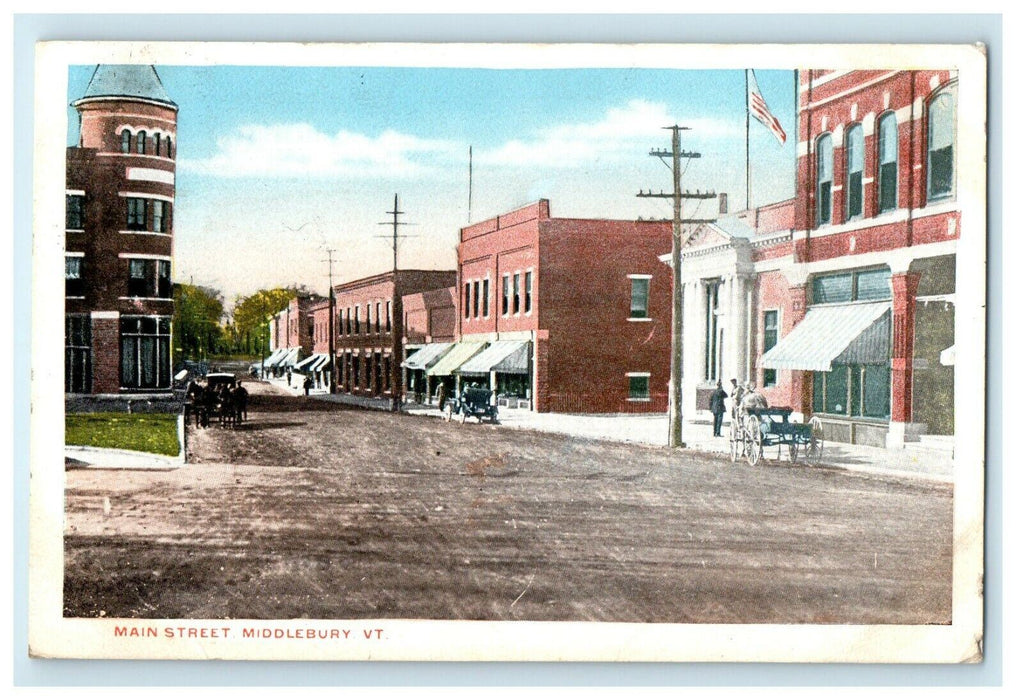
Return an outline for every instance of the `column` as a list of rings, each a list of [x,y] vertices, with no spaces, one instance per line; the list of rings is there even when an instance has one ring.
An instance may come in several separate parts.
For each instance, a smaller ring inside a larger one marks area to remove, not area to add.
[[[892,274],[891,280],[893,296],[892,309],[892,357],[891,380],[891,417],[887,439],[887,447],[903,447],[906,440],[906,427],[912,420],[912,375],[915,322],[915,299],[920,277],[919,273],[906,272]]]
[[[700,306],[699,281],[686,281],[684,285],[682,336],[680,340],[682,355],[683,415],[693,415],[696,405],[696,386],[702,378],[701,370],[702,364],[700,349],[700,339],[704,333],[701,320]]]

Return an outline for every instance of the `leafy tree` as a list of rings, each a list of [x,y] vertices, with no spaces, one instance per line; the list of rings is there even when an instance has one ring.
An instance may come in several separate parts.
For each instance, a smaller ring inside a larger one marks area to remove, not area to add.
[[[224,303],[221,293],[214,288],[179,283],[174,286],[174,304],[175,360],[206,358],[221,351],[224,337],[222,322],[224,314]]]
[[[287,307],[291,300],[299,294],[298,288],[276,288],[267,290],[259,290],[248,296],[237,298],[233,313],[233,333],[236,340],[244,340],[247,352],[254,352],[266,347],[268,331],[267,324],[268,320]]]

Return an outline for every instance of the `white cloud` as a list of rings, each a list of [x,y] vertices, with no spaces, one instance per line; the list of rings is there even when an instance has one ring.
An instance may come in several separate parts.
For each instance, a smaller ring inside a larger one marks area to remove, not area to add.
[[[461,147],[448,141],[427,139],[388,130],[375,137],[343,130],[333,135],[324,133],[305,123],[266,125],[244,125],[235,132],[217,139],[217,152],[209,158],[179,161],[181,168],[197,173],[225,177],[249,176],[295,178],[340,176],[347,175],[405,177],[417,175],[428,169],[431,158],[457,151]]]
[[[677,118],[671,115],[664,104],[638,99],[629,101],[624,107],[610,108],[598,122],[559,125],[545,128],[528,140],[512,140],[493,150],[484,150],[479,156],[483,163],[504,166],[577,167],[589,162],[628,159],[634,159],[646,149],[665,139],[663,127],[676,123]],[[694,118],[680,122],[692,129],[692,134],[700,138],[737,136],[741,134],[738,125],[710,118]]]

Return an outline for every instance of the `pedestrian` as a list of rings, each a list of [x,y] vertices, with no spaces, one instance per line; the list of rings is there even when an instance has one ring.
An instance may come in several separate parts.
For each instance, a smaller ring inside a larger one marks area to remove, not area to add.
[[[725,399],[729,397],[722,387],[722,382],[718,380],[715,389],[710,398],[710,410],[713,415],[713,436],[721,436],[723,416],[725,412]]]
[[[737,383],[737,379],[733,378],[731,382],[732,387],[731,392],[731,414],[733,421],[738,417],[744,389],[743,386]]]
[[[286,378],[288,386],[290,387],[292,382],[292,371],[290,367],[291,366],[289,366],[286,371]]]
[[[312,378],[310,376],[306,376],[303,383],[304,392],[307,397],[310,393],[310,390],[313,384]]]
[[[448,392],[447,387],[442,381],[438,389],[437,399],[438,410],[443,413],[445,410],[445,405],[447,401],[448,397]]]

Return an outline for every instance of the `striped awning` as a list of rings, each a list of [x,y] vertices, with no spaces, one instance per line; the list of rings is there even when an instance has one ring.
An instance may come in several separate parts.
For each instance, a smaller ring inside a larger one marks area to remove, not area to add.
[[[329,354],[323,353],[316,353],[306,358],[294,366],[294,370],[302,372],[316,372],[329,361]]]
[[[887,364],[890,360],[891,314],[890,302],[830,305],[811,307],[804,319],[761,358],[758,366],[770,369],[816,371],[831,371],[833,364]]]
[[[528,374],[530,362],[529,341],[497,341],[467,361],[458,370],[458,374],[488,374],[492,371],[513,374]]]
[[[271,367],[275,365],[278,360],[280,360],[287,351],[287,348],[277,348],[262,362],[265,367]]]
[[[461,365],[478,353],[487,345],[483,342],[457,342],[435,365],[426,371],[428,376],[445,376],[453,374]]]
[[[432,367],[448,350],[455,345],[452,343],[432,343],[424,346],[409,356],[402,364],[403,367],[414,370],[423,370]]]
[[[272,365],[268,364],[268,366],[277,366],[282,367],[293,366],[297,361],[301,349],[297,347],[286,349],[283,353]]]

